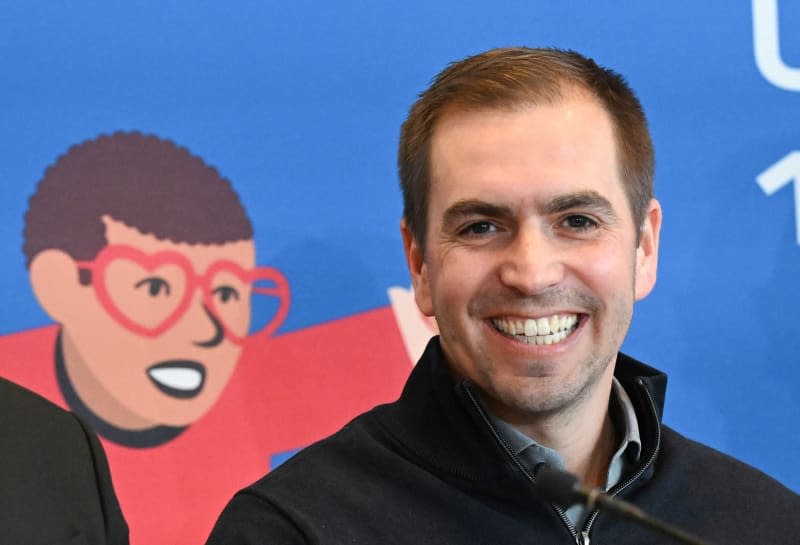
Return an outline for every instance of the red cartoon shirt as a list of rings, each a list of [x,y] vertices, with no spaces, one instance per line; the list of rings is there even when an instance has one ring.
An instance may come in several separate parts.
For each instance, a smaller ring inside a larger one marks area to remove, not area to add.
[[[289,454],[335,431],[357,414],[377,404],[395,399],[412,367],[390,306],[368,312],[267,339],[259,338],[246,345],[235,372],[217,403],[199,420],[176,437],[158,446],[139,448],[120,445],[100,436],[107,454],[118,498],[131,530],[131,544],[184,545],[204,542],[223,507],[237,490],[256,480]],[[61,406],[68,408],[56,377],[54,359],[58,326],[52,326],[0,337],[0,375],[37,392]]]

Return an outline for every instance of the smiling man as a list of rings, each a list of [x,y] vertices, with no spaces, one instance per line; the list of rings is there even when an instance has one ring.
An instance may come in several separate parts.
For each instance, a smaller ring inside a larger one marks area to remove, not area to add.
[[[644,112],[632,91],[619,75],[572,51],[517,48],[490,51],[453,64],[440,74],[412,107],[401,133],[399,167],[405,207],[401,228],[417,304],[424,315],[435,316],[440,334],[430,342],[398,401],[363,414],[331,438],[312,446],[234,498],[223,513],[209,543],[471,543],[673,543],[631,524],[578,506],[552,506],[535,491],[536,471],[542,463],[568,470],[586,484],[606,490],[715,543],[749,544],[774,542],[800,534],[800,498],[769,477],[733,459],[681,436],[660,422],[666,379],[662,373],[618,352],[631,322],[634,302],[648,295],[655,283],[662,212],[652,190],[653,152]]]

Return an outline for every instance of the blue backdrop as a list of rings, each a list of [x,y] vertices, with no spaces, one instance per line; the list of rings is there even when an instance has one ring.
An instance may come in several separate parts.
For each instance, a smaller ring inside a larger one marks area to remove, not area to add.
[[[800,477],[794,467],[799,449],[800,333],[795,323],[800,301],[800,235],[797,227],[800,135],[800,34],[800,4],[783,0],[646,2],[581,0],[343,2],[271,1],[194,2],[167,0],[159,2],[3,2],[0,11],[0,150],[0,244],[3,249],[1,335],[45,325],[49,321],[31,294],[21,248],[23,219],[28,199],[46,167],[72,144],[120,129],[153,133],[187,146],[232,180],[255,224],[259,262],[277,265],[292,282],[293,306],[282,332],[388,305],[387,287],[408,284],[398,228],[401,206],[394,165],[398,131],[408,107],[434,74],[448,62],[494,46],[545,45],[577,49],[626,75],[648,111],[657,153],[656,191],[665,209],[660,274],[655,292],[637,307],[626,351],[670,373],[666,420],[681,431],[754,464],[800,491]]]

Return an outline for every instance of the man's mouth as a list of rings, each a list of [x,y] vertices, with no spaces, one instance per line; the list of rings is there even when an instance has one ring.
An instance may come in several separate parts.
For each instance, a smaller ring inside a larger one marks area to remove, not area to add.
[[[495,318],[490,321],[498,332],[529,344],[542,345],[550,345],[560,343],[577,329],[580,317],[576,314],[554,314],[554,315],[542,317],[535,319],[505,318]]]
[[[184,399],[192,398],[196,396],[202,391],[205,380],[205,371],[204,366],[194,361],[182,360],[169,360],[153,365],[147,369],[148,376],[155,386],[164,393],[173,397]]]

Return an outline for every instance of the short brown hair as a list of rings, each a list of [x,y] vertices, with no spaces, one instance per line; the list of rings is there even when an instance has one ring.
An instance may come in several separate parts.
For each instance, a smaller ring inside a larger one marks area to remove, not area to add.
[[[522,105],[558,103],[570,89],[583,91],[596,98],[609,115],[613,126],[619,158],[619,168],[634,221],[641,227],[653,190],[654,153],[645,115],[640,102],[623,77],[614,71],[598,66],[593,60],[573,51],[547,48],[537,49],[520,47],[495,49],[453,63],[435,77],[429,88],[421,93],[402,126],[398,154],[398,168],[404,203],[404,219],[423,250],[425,246],[428,204],[430,191],[430,142],[438,120],[448,112],[459,109],[468,110],[497,108],[509,110]]]
[[[52,248],[63,250],[76,260],[90,260],[107,244],[102,216],[106,215],[144,233],[176,242],[214,244],[251,239],[253,235],[252,225],[231,183],[200,158],[169,140],[136,132],[117,132],[80,143],[72,147],[47,169],[30,200],[25,219],[23,250],[28,263],[41,251]]]

